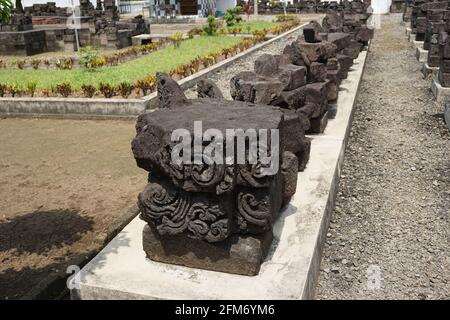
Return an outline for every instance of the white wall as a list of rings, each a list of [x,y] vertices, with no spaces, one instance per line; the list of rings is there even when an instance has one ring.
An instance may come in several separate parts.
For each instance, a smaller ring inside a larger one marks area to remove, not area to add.
[[[373,13],[376,14],[384,14],[389,12],[389,9],[391,4],[391,0],[372,0],[371,3],[371,5],[373,9]]]
[[[227,8],[236,6],[236,0],[216,0],[216,10],[225,13],[227,9]]]

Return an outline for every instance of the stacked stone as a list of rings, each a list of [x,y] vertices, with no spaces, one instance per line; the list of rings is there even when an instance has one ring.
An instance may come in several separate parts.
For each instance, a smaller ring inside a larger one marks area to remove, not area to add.
[[[24,8],[24,12],[31,15],[32,16],[58,16],[63,17],[68,15],[68,12],[66,7],[57,7],[55,2],[46,2],[48,3],[40,4],[33,4],[33,6],[27,7]]]
[[[439,35],[438,39],[439,49],[439,66],[438,79],[441,86],[446,87],[450,87],[450,40],[448,35],[448,31],[442,31]],[[449,30],[448,26],[446,30]],[[447,19],[447,24],[449,21]]]
[[[137,134],[132,143],[132,150],[138,166],[149,172],[149,182],[138,198],[141,218],[149,224],[144,231],[144,249],[150,259],[170,263],[231,273],[256,275],[272,241],[272,227],[281,209],[295,192],[297,183],[298,157],[294,154],[304,147],[305,138],[300,117],[294,113],[286,115],[277,107],[246,102],[204,98],[187,100],[177,83],[165,74],[157,74],[158,95],[160,103],[159,110],[139,116],[136,126]],[[272,143],[261,145],[262,136],[258,135],[259,145],[254,144],[255,140],[240,139],[229,134],[230,129],[259,132],[267,129],[267,136]],[[193,153],[182,152],[171,138],[178,128],[184,143],[189,146],[194,145]],[[182,154],[185,160],[178,163],[172,154]],[[271,163],[263,162],[263,154],[273,156]],[[195,121],[202,121],[200,132],[196,131]],[[212,130],[214,138],[206,138],[207,132]],[[279,140],[271,134],[279,132]],[[217,134],[221,134],[225,140],[218,139]],[[253,157],[257,162],[247,161]],[[247,157],[243,162],[239,156]],[[201,162],[191,164],[196,159]],[[275,170],[268,170],[271,165]]]
[[[402,19],[405,22],[410,22],[411,20],[412,13],[412,9],[413,1],[411,1],[407,0],[405,5],[404,7]]]
[[[427,18],[426,7],[423,7],[423,5],[431,1],[423,0],[414,0],[412,13],[411,20],[411,25],[412,33],[415,34],[415,41],[424,41],[427,24]]]
[[[403,13],[405,9],[406,5],[406,1],[404,0],[392,0],[390,8],[390,12],[393,13]]]
[[[446,31],[446,20],[448,19],[449,11],[447,11],[448,2],[446,1],[444,2],[437,2],[429,3],[422,5],[428,7],[427,12],[427,26],[424,39],[424,43],[423,48],[428,51],[427,63],[429,67],[438,67],[440,59],[439,56],[439,45],[438,38],[440,33]]]

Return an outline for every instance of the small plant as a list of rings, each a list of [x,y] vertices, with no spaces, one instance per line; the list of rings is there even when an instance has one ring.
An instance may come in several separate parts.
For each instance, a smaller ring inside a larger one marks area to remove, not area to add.
[[[82,65],[86,68],[91,70],[105,65],[106,63],[106,58],[100,55],[98,50],[90,46],[85,47],[80,49],[81,55],[79,62]]]
[[[203,30],[199,28],[194,28],[190,30],[189,29],[187,36],[191,39],[195,37],[193,36],[200,35],[203,33]]]
[[[276,16],[276,22],[283,22],[292,21],[296,19],[295,15],[291,14],[285,14],[287,15],[281,14],[280,14]]]
[[[152,91],[154,89],[156,82],[156,78],[154,75],[150,75],[141,80],[137,80],[135,83],[135,87],[141,90],[143,95],[146,96],[148,91]]]
[[[179,48],[181,42],[183,38],[183,36],[180,32],[176,32],[170,36],[170,39],[173,43],[175,48]]]
[[[55,64],[58,69],[65,70],[69,70],[73,68],[73,64],[74,62],[73,58],[69,57],[70,58],[65,58],[56,60]]]
[[[50,90],[46,89],[43,89],[41,92],[44,97],[49,97],[50,95]]]
[[[4,84],[0,84],[0,97],[4,97],[4,96],[8,89],[8,86]]]
[[[28,93],[31,97],[35,97],[34,96],[37,86],[37,82],[35,81],[31,81],[26,84],[26,88]]]
[[[99,86],[99,91],[103,94],[105,98],[111,98],[115,95],[115,91],[114,87],[107,83],[100,83]]]
[[[44,65],[48,68],[49,68],[51,64],[50,60],[46,59],[44,60],[43,61]]]
[[[117,86],[117,90],[123,98],[127,98],[132,92],[134,88],[135,87],[131,84],[127,82],[122,82]]]
[[[18,83],[14,83],[8,86],[8,90],[12,97],[15,97],[17,95],[21,95],[22,91],[23,91],[21,87]]]
[[[33,69],[37,70],[38,69],[41,62],[41,60],[39,59],[32,59],[31,61],[31,65]]]
[[[219,27],[219,25],[217,21],[213,15],[209,15],[207,19],[208,24],[203,28],[203,30],[208,36],[212,36],[217,34],[217,31]]]
[[[81,87],[82,91],[83,91],[83,95],[88,98],[92,98],[94,95],[96,91],[96,88],[92,85],[87,84],[83,84]]]
[[[241,27],[236,26],[232,28],[231,29],[230,31],[235,37],[236,35],[241,33],[242,29]]]
[[[64,83],[57,84],[54,90],[57,93],[66,98],[71,95],[72,91],[72,89],[71,84],[67,82],[62,82]]]
[[[242,17],[240,15],[242,12],[242,7],[238,6],[234,7],[232,7],[227,9],[226,13],[223,17],[228,27],[233,26],[236,24],[238,24],[242,21]]]
[[[18,68],[22,70],[22,68],[23,70],[26,63],[26,61],[24,60],[16,60],[12,62],[12,65],[16,65],[17,67]]]

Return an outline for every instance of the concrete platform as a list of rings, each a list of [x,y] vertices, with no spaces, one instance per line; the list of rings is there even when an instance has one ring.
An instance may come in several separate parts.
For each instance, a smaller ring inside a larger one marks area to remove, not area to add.
[[[450,87],[442,87],[442,86],[439,81],[437,75],[433,77],[431,85],[431,90],[435,98],[438,103],[443,104],[447,101],[450,101]]]
[[[424,63],[428,61],[428,50],[425,50],[421,47],[416,47],[416,58],[419,62],[423,62]]]
[[[311,136],[312,140],[310,160],[305,171],[299,173],[297,191],[290,203],[282,212],[274,227],[274,241],[258,275],[251,277],[164,264],[145,259],[145,254],[142,248],[142,231],[145,223],[137,217],[93,259],[80,272],[71,282],[72,287],[71,294],[72,299],[311,299],[318,274],[321,256],[331,213],[334,205],[345,148],[349,134],[354,111],[354,106],[366,59],[367,51],[360,53],[346,79],[341,83],[336,116],[329,123],[323,134]]]
[[[423,75],[424,79],[429,77],[430,76],[434,77],[435,76],[436,76],[439,70],[439,67],[430,67],[425,61],[422,66],[421,71]]]
[[[409,40],[410,34],[411,36],[412,29],[410,27],[406,27],[405,33]]]
[[[419,48],[423,49],[423,46],[424,42],[422,41],[414,41],[416,40],[412,41],[413,44],[415,48]]]

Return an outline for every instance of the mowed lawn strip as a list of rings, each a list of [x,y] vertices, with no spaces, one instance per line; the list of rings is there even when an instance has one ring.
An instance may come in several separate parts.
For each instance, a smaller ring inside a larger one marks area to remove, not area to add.
[[[97,85],[102,82],[116,85],[122,82],[131,82],[157,72],[166,72],[180,65],[188,63],[196,57],[218,52],[222,49],[233,46],[242,40],[242,37],[220,36],[205,36],[187,40],[182,42],[179,48],[175,48],[172,46],[156,51],[144,56],[117,66],[100,68],[93,71],[85,69],[62,70],[56,69],[21,70],[19,69],[0,69],[0,84],[12,84],[16,83],[23,86],[32,81],[37,81],[37,89],[49,89],[54,86],[63,82],[67,82],[71,84],[73,89],[80,89],[83,84],[88,84]]]

